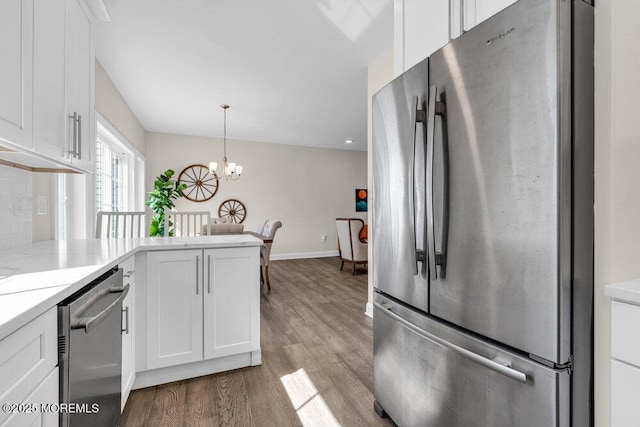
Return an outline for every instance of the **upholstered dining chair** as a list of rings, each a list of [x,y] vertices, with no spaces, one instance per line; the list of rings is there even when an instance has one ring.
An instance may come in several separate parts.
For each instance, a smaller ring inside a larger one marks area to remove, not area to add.
[[[146,231],[145,212],[101,212],[97,212],[96,233],[96,238],[123,238],[146,237]]]
[[[352,262],[352,275],[354,275],[357,263],[366,265],[368,261],[367,243],[362,242],[360,238],[360,233],[365,225],[363,219],[353,218],[336,218],[336,223],[341,261],[341,265],[340,270],[342,271],[345,261]]]
[[[236,223],[232,222],[230,218],[210,218],[209,223],[203,227],[203,233],[201,233],[205,235],[228,234],[242,234],[244,230],[244,225],[240,223]]]
[[[261,267],[260,271],[261,283],[266,283],[268,290],[272,289],[270,285],[269,270],[270,256],[272,244],[277,231],[282,225],[281,221],[276,221],[272,222],[268,220],[260,226],[258,232],[247,231],[245,234],[250,234],[262,239],[263,243],[260,260]]]

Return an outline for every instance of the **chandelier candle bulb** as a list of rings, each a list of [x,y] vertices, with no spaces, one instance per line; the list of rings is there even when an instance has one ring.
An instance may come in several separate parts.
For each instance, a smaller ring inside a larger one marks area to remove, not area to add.
[[[215,173],[217,169],[217,162],[214,161],[209,163],[209,170],[211,174]]]

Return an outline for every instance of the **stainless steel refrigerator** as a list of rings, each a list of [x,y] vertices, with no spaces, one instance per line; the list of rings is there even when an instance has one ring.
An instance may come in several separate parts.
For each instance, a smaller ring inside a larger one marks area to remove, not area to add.
[[[373,98],[372,266],[374,286],[374,389],[376,411],[390,416],[399,426],[590,426],[593,420],[593,7],[582,0],[520,0],[432,54],[379,91]]]

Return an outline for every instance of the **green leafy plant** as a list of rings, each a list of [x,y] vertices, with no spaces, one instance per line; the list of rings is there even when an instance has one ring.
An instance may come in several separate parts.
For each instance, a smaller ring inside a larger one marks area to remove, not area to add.
[[[149,193],[149,199],[144,203],[150,207],[154,214],[151,220],[150,229],[150,237],[164,236],[165,218],[165,209],[171,209],[175,207],[174,200],[183,197],[183,191],[187,186],[184,184],[179,184],[175,181],[171,179],[175,172],[169,168],[154,181],[154,189]],[[175,231],[171,227],[168,231],[168,236],[173,236]],[[173,225],[170,221],[169,228]]]

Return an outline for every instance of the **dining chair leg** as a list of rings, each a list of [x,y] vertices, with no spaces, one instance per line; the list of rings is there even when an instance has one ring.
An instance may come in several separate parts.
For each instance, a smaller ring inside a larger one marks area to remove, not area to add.
[[[260,283],[261,285],[265,283],[264,282],[263,270],[262,266],[259,267],[260,271]]]
[[[340,271],[342,271],[344,266],[344,260],[342,260],[341,263]]]
[[[265,281],[267,285],[269,292],[271,289],[270,285],[269,272],[268,265],[267,265],[264,267],[265,271]]]
[[[354,262],[352,262],[352,275],[355,275],[356,263]]]

